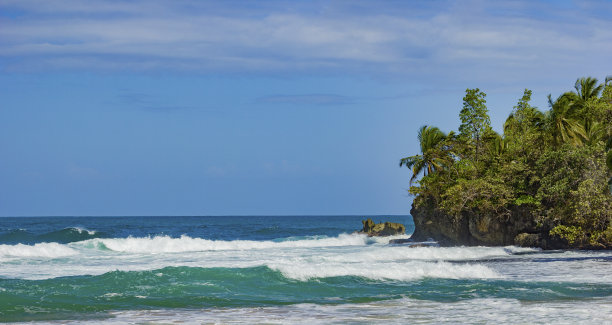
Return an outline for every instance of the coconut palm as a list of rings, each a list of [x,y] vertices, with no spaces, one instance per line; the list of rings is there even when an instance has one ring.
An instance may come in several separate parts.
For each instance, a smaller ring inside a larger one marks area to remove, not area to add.
[[[601,141],[604,142],[606,141],[606,129],[604,124],[597,121],[592,121],[588,120],[584,122],[585,138],[585,144],[592,145]]]
[[[590,99],[594,98],[598,98],[600,94],[604,88],[604,84],[597,85],[598,81],[596,78],[589,77],[585,78],[584,77],[576,80],[575,85],[575,91],[565,93],[564,96],[571,101],[571,105],[576,107],[576,112],[578,112],[579,118],[584,124],[588,118],[588,113],[584,110],[587,109],[587,103]]]
[[[579,123],[577,114],[579,109],[574,103],[572,96],[565,93],[553,101],[550,94],[548,97],[549,105],[551,108],[546,114],[546,124],[553,137],[553,141],[555,145],[559,145],[563,143],[571,143],[575,145],[581,145],[586,138],[584,127]]]
[[[424,176],[436,171],[443,169],[445,164],[450,160],[448,155],[440,146],[447,137],[447,135],[438,128],[425,125],[418,130],[418,138],[422,154],[405,157],[400,160],[400,167],[404,165],[412,170],[412,176],[410,180],[410,185],[417,178],[419,173],[423,172]]]
[[[588,77],[586,78],[580,78],[576,80],[575,87],[575,93],[581,101],[585,101],[589,99],[594,97],[598,97],[602,90],[603,90],[604,86],[603,84],[597,85],[598,80],[596,78]]]

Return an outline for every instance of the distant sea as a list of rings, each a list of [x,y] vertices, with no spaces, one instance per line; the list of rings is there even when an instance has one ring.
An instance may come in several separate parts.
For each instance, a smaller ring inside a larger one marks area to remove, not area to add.
[[[372,238],[352,233],[361,227],[362,216],[238,216],[234,217],[52,217],[0,218],[0,321],[75,324],[176,323],[302,323],[307,324],[508,323],[593,324],[612,323],[612,251],[542,251],[538,249],[512,247],[410,247],[389,244],[390,238]],[[370,216],[375,220],[406,223],[408,234],[391,238],[408,238],[414,227],[410,216]]]

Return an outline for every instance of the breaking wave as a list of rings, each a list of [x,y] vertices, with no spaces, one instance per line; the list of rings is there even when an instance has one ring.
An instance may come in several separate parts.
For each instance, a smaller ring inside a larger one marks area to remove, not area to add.
[[[26,245],[22,244],[10,245],[0,245],[0,258],[5,257],[36,257],[53,258],[64,257],[78,254],[77,251],[65,245],[57,243],[40,243],[33,245]]]
[[[206,251],[243,250],[286,248],[304,248],[327,247],[350,246],[360,246],[377,243],[378,242],[364,235],[350,234],[342,234],[337,237],[317,238],[297,240],[275,241],[263,241],[237,240],[229,241],[194,238],[184,235],[178,238],[166,236],[161,236],[137,238],[132,237],[124,238],[102,239],[94,239],[83,242],[83,245],[106,249],[118,252],[135,253],[172,253]]]

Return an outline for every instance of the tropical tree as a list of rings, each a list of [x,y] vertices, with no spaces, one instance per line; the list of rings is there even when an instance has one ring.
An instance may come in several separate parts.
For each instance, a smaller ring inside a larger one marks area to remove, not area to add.
[[[463,107],[460,113],[461,124],[459,127],[460,137],[468,144],[472,145],[473,149],[473,159],[476,163],[479,159],[479,153],[481,152],[484,145],[484,139],[487,133],[491,130],[490,121],[488,114],[488,110],[486,106],[485,93],[476,88],[477,89],[466,89],[466,94],[463,100]]]
[[[603,90],[604,86],[603,84],[597,85],[598,79],[590,77],[584,78],[584,77],[576,80],[575,87],[575,93],[579,100],[580,101],[585,102],[589,99],[598,97],[602,90]]]
[[[545,125],[545,114],[529,104],[532,92],[528,89],[525,89],[522,97],[514,107],[512,112],[506,120],[504,124],[504,136],[512,139],[516,144],[524,147],[525,141],[534,141],[530,137],[532,133],[542,132]]]
[[[412,176],[410,180],[410,185],[417,178],[419,173],[423,172],[423,176],[430,174],[435,171],[442,170],[449,161],[449,155],[440,146],[447,137],[447,135],[438,128],[425,125],[419,129],[417,136],[422,154],[405,157],[400,160],[400,167],[405,166],[412,169]]]
[[[571,96],[566,93],[557,98],[556,100],[552,100],[551,95],[548,95],[548,100],[550,109],[546,114],[546,123],[549,131],[552,136],[554,144],[558,146],[564,143],[570,143],[576,145],[581,145],[586,138],[586,136],[584,128],[578,120],[578,107],[573,104],[572,96]]]
[[[439,234],[452,240],[449,234],[455,235],[458,243],[477,243],[507,244],[519,237],[515,230],[546,240],[526,243],[551,248],[558,245],[579,248],[612,248],[612,128],[612,75],[601,86],[595,78],[578,78],[573,89],[557,97],[548,96],[550,109],[544,113],[530,105],[532,92],[526,89],[504,124],[504,132],[500,135],[491,129],[484,93],[477,89],[467,89],[460,114],[461,124],[456,136],[452,132],[447,135],[434,127],[425,126],[419,129],[420,154],[400,159],[400,165],[410,168],[412,172],[411,184],[417,178],[419,186],[411,186],[408,192],[415,196],[413,203],[414,215],[426,217],[429,222],[421,224],[422,233]],[[501,230],[504,234],[503,238],[494,233]]]
[[[589,145],[593,145],[601,141],[606,141],[606,129],[603,123],[596,121],[592,121],[588,120],[584,122],[584,127],[585,135],[584,144]]]
[[[487,145],[490,154],[494,156],[494,157],[498,157],[505,153],[507,149],[508,145],[508,140],[496,132],[492,130],[487,137],[488,138]]]
[[[612,173],[612,136],[609,136],[607,140],[605,149],[607,150],[606,160],[606,164],[610,173]],[[612,195],[612,176],[611,176],[608,181],[609,188]]]

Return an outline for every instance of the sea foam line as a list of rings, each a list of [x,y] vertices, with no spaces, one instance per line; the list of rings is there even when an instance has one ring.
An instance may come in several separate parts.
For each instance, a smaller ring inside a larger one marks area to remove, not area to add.
[[[63,229],[66,230],[73,230],[78,232],[79,233],[86,233],[90,235],[94,235],[98,232],[94,230],[89,230],[84,228],[78,227],[70,227],[68,228]]]
[[[206,251],[243,250],[285,248],[302,248],[325,247],[352,246],[361,246],[376,243],[365,235],[355,234],[342,234],[337,237],[291,241],[283,241],[279,242],[271,241],[261,241],[239,240],[228,241],[194,238],[184,235],[178,238],[174,238],[167,236],[160,236],[139,238],[131,237],[125,238],[99,239],[93,239],[81,242],[79,243],[86,246],[101,247],[117,252],[136,253],[172,253]]]
[[[39,243],[34,245],[26,245],[22,244],[10,245],[0,245],[0,257],[39,257],[54,258],[75,255],[79,252],[65,245],[57,243]]]
[[[467,279],[494,279],[503,278],[498,273],[483,265],[477,264],[457,264],[439,261],[435,262],[413,261],[398,263],[399,262],[382,263],[341,263],[321,264],[287,263],[281,264],[271,263],[266,265],[271,269],[281,272],[285,277],[297,280],[304,281],[315,278],[323,278],[345,276],[356,276],[376,280],[389,280],[408,281],[426,278]]]

